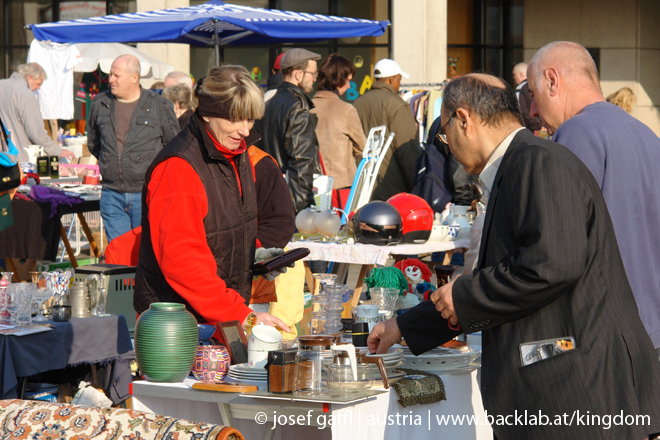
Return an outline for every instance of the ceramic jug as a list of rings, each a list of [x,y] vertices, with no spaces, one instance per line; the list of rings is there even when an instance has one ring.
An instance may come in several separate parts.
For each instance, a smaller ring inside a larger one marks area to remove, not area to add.
[[[452,204],[452,210],[454,217],[450,225],[458,225],[460,228],[458,232],[457,239],[469,239],[471,226],[467,218],[467,212],[468,206],[458,205]]]
[[[227,348],[223,345],[199,345],[196,352],[194,364],[192,370],[194,377],[200,381],[213,383],[224,378],[227,374],[230,363],[230,356]]]

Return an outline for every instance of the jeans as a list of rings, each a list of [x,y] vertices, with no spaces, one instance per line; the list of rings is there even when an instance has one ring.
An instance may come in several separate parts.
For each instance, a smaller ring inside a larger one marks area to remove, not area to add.
[[[106,236],[109,243],[115,238],[133,229],[141,224],[141,193],[120,193],[103,187],[100,202],[100,211],[105,227]]]

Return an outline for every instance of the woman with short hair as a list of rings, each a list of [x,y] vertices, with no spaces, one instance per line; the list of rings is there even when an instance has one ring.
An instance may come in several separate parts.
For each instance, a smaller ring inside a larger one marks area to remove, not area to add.
[[[167,99],[173,102],[175,114],[178,120],[181,130],[185,127],[193,113],[192,104],[192,91],[186,84],[175,84],[164,89],[162,95]]]
[[[263,117],[264,105],[262,92],[252,80],[248,71],[242,66],[224,65],[210,70],[208,76],[197,83],[198,106],[188,125],[158,155],[147,170],[142,198],[142,234],[133,305],[138,313],[144,312],[152,302],[182,302],[199,322],[238,321],[246,325],[251,312],[248,306],[252,284],[250,268],[254,261],[257,233],[257,198],[252,167],[247,150],[260,136],[251,132],[255,119]],[[254,313],[256,322],[277,326],[288,332],[289,328],[279,319],[267,313]],[[259,249],[259,255],[282,253],[281,249]]]
[[[366,143],[366,138],[357,111],[354,106],[341,100],[340,96],[348,90],[355,71],[353,64],[346,58],[338,54],[331,54],[320,64],[317,88],[313,101],[315,108],[310,111],[318,115],[318,124],[316,128],[316,133],[326,174],[333,177],[334,201],[335,206],[344,207],[351,186],[357,169],[357,164],[361,158],[362,151]]]

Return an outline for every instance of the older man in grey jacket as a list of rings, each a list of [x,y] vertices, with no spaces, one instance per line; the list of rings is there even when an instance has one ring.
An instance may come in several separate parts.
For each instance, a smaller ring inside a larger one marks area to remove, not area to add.
[[[27,63],[19,66],[18,71],[13,73],[8,79],[0,80],[0,116],[7,128],[11,131],[12,139],[19,150],[19,162],[28,162],[27,145],[41,145],[49,156],[61,156],[71,160],[75,157],[73,153],[60,147],[46,132],[38,101],[33,92],[39,89],[47,77],[46,73],[38,63]]]

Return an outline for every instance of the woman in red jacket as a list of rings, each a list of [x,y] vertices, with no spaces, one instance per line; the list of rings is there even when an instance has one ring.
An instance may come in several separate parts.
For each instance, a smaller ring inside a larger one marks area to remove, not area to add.
[[[225,65],[211,69],[207,77],[197,83],[198,106],[188,125],[158,155],[147,170],[142,198],[142,234],[133,305],[140,314],[154,301],[169,301],[184,303],[200,322],[214,323],[221,321],[237,320],[245,324],[252,312],[248,307],[252,278],[249,269],[254,261],[257,232],[257,200],[252,166],[246,149],[260,138],[251,131],[255,119],[263,117],[264,105],[262,93],[243,66]],[[256,321],[278,326],[287,333],[290,329],[279,319],[269,314],[254,312]],[[282,253],[281,249],[259,249],[259,260]]]

